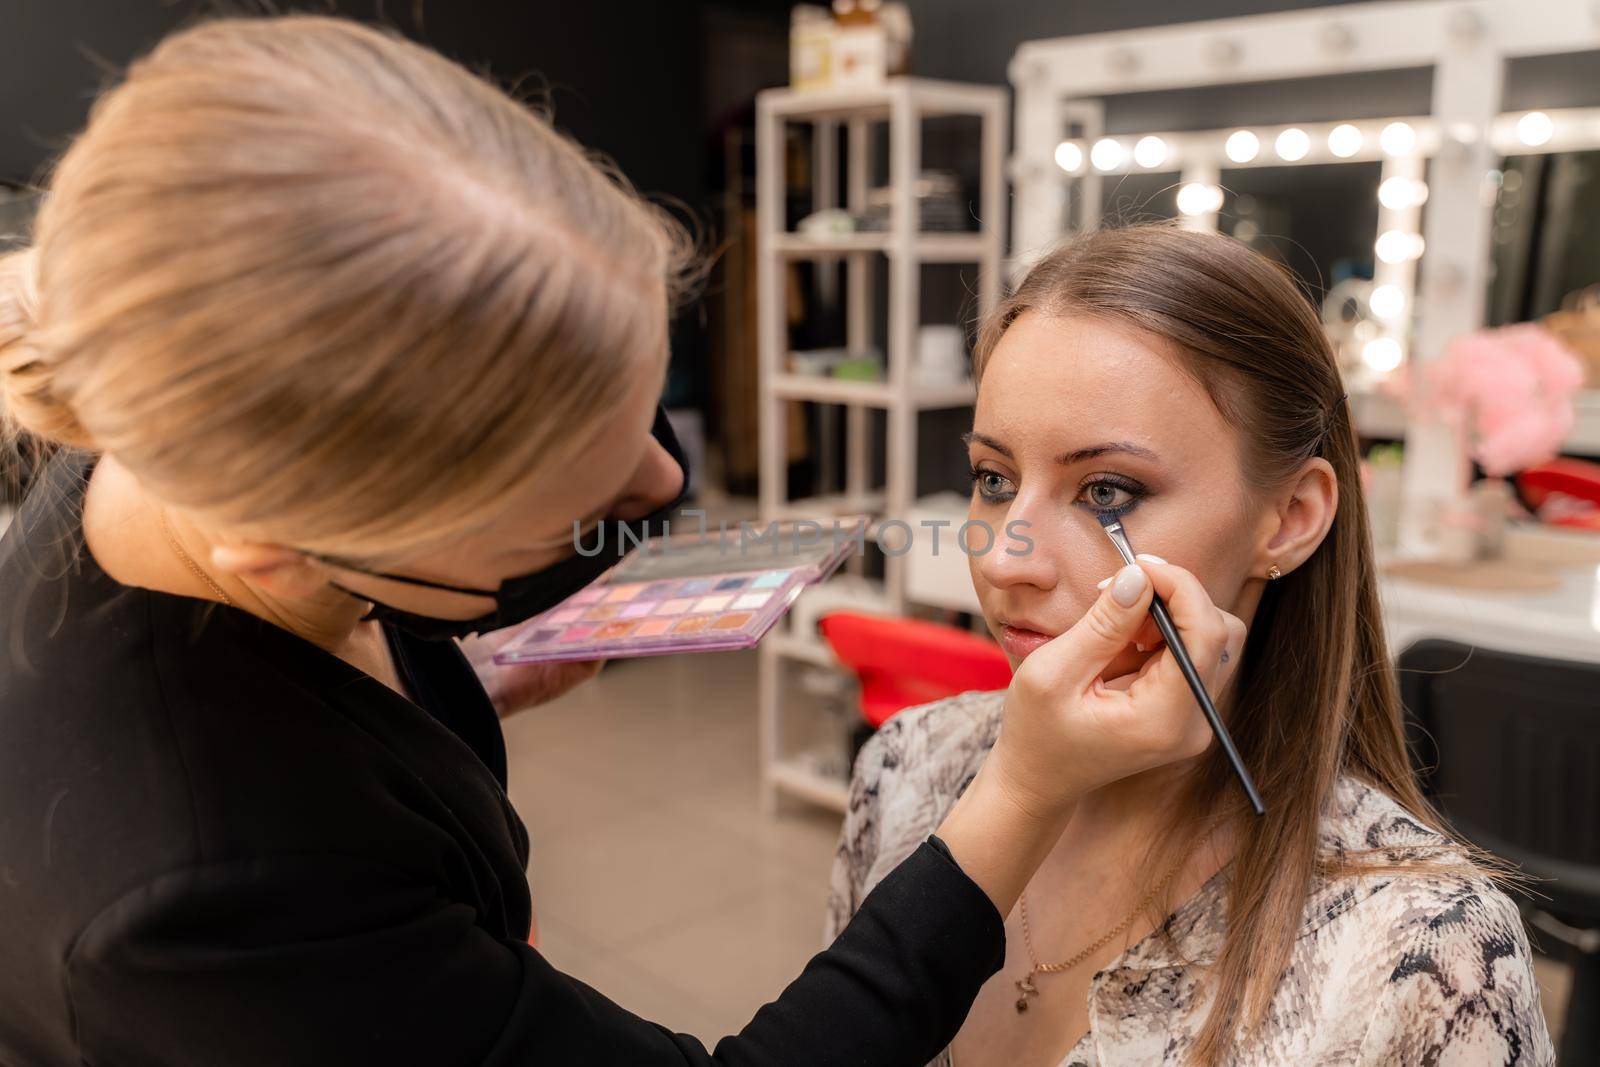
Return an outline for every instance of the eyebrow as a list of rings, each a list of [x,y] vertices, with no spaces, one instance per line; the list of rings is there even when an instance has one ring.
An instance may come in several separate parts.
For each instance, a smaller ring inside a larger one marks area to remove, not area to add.
[[[1123,454],[1135,456],[1159,463],[1159,456],[1153,451],[1133,443],[1113,441],[1099,443],[1062,454],[1056,457],[1059,464],[1068,465],[1109,454]],[[975,443],[983,445],[1010,459],[1014,458],[1010,449],[997,439],[978,432],[969,432],[962,435],[963,442],[970,446]]]

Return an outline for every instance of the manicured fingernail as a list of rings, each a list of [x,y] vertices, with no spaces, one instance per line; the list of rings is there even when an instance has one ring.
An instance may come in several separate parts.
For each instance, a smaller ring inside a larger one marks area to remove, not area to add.
[[[1108,577],[1097,583],[1097,587],[1100,591],[1106,589],[1114,579],[1115,575]]]
[[[1131,564],[1118,571],[1111,586],[1111,592],[1114,599],[1124,607],[1131,606],[1138,601],[1148,584],[1148,578],[1142,568]]]
[[[1146,553],[1136,554],[1136,559],[1163,565],[1168,562],[1164,559],[1155,555]]]

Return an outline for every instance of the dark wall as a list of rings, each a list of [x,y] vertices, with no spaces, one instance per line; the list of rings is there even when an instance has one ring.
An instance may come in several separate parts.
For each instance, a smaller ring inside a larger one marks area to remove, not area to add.
[[[708,5],[697,0],[615,0],[606,4],[547,0],[282,0],[276,10],[333,13],[386,25],[528,97],[549,100],[556,125],[588,147],[612,158],[639,191],[683,206],[681,213],[702,229],[708,216],[704,177],[702,13]],[[41,180],[49,162],[84,124],[95,91],[172,29],[205,15],[263,9],[264,0],[12,0],[0,15],[0,182],[23,184]],[[681,318],[674,335],[675,367],[668,400],[691,403],[700,393],[705,342],[703,322],[693,315]]]
[[[450,3],[362,0],[296,4],[291,0],[279,9],[335,13],[386,24],[495,79],[535,95],[547,88],[555,106],[557,124],[591,147],[611,155],[639,188],[695,200],[701,193],[698,147],[683,150],[684,132],[699,128],[701,75],[699,3],[573,3],[562,0],[477,0]],[[105,77],[154,44],[165,33],[196,16],[250,5],[164,0],[14,0],[0,18],[0,180],[18,183],[38,177],[40,165],[83,123],[91,97]]]

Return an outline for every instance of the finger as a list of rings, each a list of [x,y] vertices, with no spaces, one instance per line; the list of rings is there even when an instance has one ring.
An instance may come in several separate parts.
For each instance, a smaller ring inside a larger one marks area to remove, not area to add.
[[[1229,613],[1224,612],[1223,617],[1227,635],[1214,680],[1211,685],[1214,696],[1220,699],[1220,694],[1226,691],[1235,676],[1243,658],[1247,631],[1246,624],[1239,618]]]
[[[1086,691],[1113,659],[1131,644],[1147,616],[1152,594],[1152,584],[1145,569],[1137,565],[1128,565],[1119,570],[1084,615],[1073,627],[1036,651],[1030,659],[1044,655],[1054,677],[1052,683],[1069,691]]]
[[[1185,646],[1203,677],[1209,678],[1206,672],[1218,664],[1227,638],[1228,628],[1224,620],[1224,613],[1218,609],[1201,583],[1191,572],[1175,565],[1154,562],[1147,557],[1139,560],[1150,576],[1156,592],[1161,596]]]
[[[1134,639],[1134,645],[1137,651],[1144,652],[1159,650],[1164,643],[1164,637],[1153,617],[1147,615],[1146,619],[1137,632]]]

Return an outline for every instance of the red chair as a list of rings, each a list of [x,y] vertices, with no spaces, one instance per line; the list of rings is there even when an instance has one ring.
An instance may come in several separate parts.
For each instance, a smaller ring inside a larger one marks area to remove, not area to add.
[[[955,627],[917,620],[837,611],[822,617],[817,624],[838,658],[859,676],[861,684],[861,715],[874,730],[899,711],[967,691],[1002,689],[1009,685],[1012,673],[1008,658],[993,641]]]
[[[1536,511],[1544,511],[1543,505],[1553,497],[1563,497],[1565,506],[1549,509],[1555,513],[1543,520],[1551,524],[1600,531],[1600,464],[1568,457],[1560,457],[1550,462],[1526,469],[1517,475],[1516,480],[1523,499]]]

